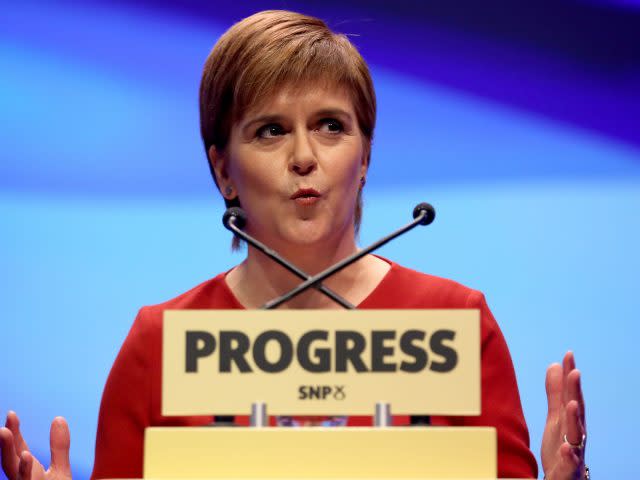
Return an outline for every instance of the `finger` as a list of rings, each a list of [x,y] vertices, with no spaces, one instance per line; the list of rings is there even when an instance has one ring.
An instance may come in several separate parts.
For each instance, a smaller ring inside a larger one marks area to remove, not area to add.
[[[560,448],[560,459],[554,471],[555,475],[552,478],[563,479],[573,479],[579,477],[576,475],[582,469],[582,461],[573,448],[565,442]]]
[[[5,426],[11,430],[13,436],[16,452],[20,453],[25,450],[29,450],[28,446],[25,441],[21,433],[20,428],[20,423],[19,419],[17,415],[14,411],[9,411],[7,415]]]
[[[582,443],[583,435],[585,434],[583,426],[579,416],[579,406],[577,401],[572,400],[567,404],[565,425],[566,431],[566,437],[569,443],[573,445],[581,445]],[[578,448],[572,447],[580,457],[582,455],[582,448]]]
[[[586,428],[585,415],[585,408],[583,395],[581,385],[581,372],[575,368],[568,376],[568,381],[569,401],[574,400],[578,403],[578,412],[582,423]]]
[[[56,417],[51,424],[50,437],[51,459],[51,469],[63,474],[71,475],[71,469],[69,460],[70,436],[68,425],[66,421],[63,417]]]
[[[575,356],[574,352],[568,350],[563,359],[563,368],[570,371],[576,368],[575,360]]]
[[[545,385],[546,389],[548,406],[548,415],[549,417],[558,415],[562,406],[562,367],[556,363],[549,366],[547,370]]]
[[[12,432],[8,428],[2,427],[0,430],[0,442],[1,462],[2,468],[9,480],[13,480],[17,479],[18,474],[19,458],[15,450],[15,445]]]
[[[575,360],[573,352],[569,351],[565,354],[562,364],[563,378],[563,403],[566,404],[570,400],[568,392],[568,376],[571,371],[575,369]]]
[[[31,480],[33,465],[33,458],[29,451],[23,451],[20,457],[19,472],[19,480]]]

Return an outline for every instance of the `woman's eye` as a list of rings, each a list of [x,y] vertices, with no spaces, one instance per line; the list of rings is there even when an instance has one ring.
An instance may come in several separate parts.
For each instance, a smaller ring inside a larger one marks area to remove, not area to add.
[[[284,134],[284,129],[280,125],[276,124],[269,124],[263,126],[258,129],[256,133],[256,137],[265,139],[269,138],[273,138]]]
[[[341,133],[344,129],[343,124],[339,121],[335,119],[327,118],[329,119],[322,119],[320,122],[320,126],[318,130],[324,133],[328,133],[332,134]]]

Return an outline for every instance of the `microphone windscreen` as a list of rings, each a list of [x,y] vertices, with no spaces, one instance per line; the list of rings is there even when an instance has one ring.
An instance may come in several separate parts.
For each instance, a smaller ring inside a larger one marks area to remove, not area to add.
[[[243,229],[246,224],[247,219],[246,214],[242,208],[238,207],[232,207],[227,209],[223,215],[223,224],[225,228],[230,229],[230,223],[233,218],[233,222],[238,229]]]
[[[426,212],[421,220],[420,225],[427,225],[431,224],[434,220],[436,215],[434,207],[428,203],[424,202],[417,205],[416,206],[413,211],[413,218],[415,219],[419,217],[423,211]]]

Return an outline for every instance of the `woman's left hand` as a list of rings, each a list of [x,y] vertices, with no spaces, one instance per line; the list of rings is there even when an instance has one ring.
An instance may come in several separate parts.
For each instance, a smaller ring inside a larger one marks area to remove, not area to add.
[[[548,404],[548,414],[542,441],[541,456],[543,469],[547,480],[575,480],[587,478],[584,461],[586,436],[585,407],[581,388],[580,373],[575,366],[575,360],[572,352],[568,352],[565,356],[561,365],[556,363],[548,368],[546,376],[546,389]]]

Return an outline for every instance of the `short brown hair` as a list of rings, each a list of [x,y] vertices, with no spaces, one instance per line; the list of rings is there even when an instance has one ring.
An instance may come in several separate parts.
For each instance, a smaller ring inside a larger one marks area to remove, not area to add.
[[[373,85],[367,64],[345,35],[333,33],[321,19],[289,11],[269,10],[254,14],[233,25],[218,41],[206,60],[200,86],[200,126],[206,154],[213,145],[219,151],[224,151],[229,140],[232,124],[240,120],[249,107],[259,104],[285,85],[308,85],[319,81],[346,87],[352,97],[359,127],[366,141],[367,163],[369,162],[376,115],[376,101]],[[354,221],[357,233],[359,228],[362,212],[361,192],[358,196]],[[237,199],[233,201],[225,200],[227,207],[239,204]],[[218,187],[213,167],[209,161],[212,177]]]

